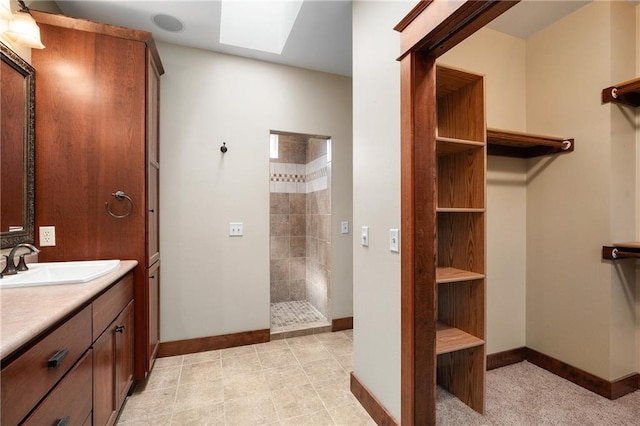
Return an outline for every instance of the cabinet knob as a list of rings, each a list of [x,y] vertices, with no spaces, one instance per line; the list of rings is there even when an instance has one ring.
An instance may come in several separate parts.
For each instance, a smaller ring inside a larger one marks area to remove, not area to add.
[[[68,349],[64,349],[60,350],[52,357],[48,360],[47,365],[48,368],[56,368],[68,354]]]
[[[150,213],[154,213],[155,212],[154,209],[150,209],[149,211]]]
[[[124,332],[126,327],[124,326],[126,325],[118,325],[120,326],[116,326],[114,330],[115,332],[122,333]]]
[[[67,426],[70,422],[70,416],[67,416],[59,420],[56,424],[56,426]]]

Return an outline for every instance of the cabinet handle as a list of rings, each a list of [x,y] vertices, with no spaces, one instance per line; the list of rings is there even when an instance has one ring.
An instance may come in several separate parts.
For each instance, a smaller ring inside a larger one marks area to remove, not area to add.
[[[47,367],[50,368],[56,368],[68,354],[68,349],[64,349],[60,350],[52,357],[48,360]]]
[[[69,424],[70,420],[70,416],[67,416],[59,420],[56,424],[56,426],[66,426]]]
[[[151,279],[155,279],[155,275],[151,275],[150,278]]]
[[[120,326],[116,326],[114,331],[119,333],[123,333],[124,332],[126,327],[124,326],[126,325],[118,325]]]
[[[154,213],[155,212],[154,209],[150,209],[149,211],[150,213]]]

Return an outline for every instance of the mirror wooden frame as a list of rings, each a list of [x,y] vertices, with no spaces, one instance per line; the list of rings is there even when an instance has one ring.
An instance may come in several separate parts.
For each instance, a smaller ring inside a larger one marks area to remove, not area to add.
[[[24,87],[25,101],[23,142],[24,152],[23,177],[23,191],[24,195],[23,212],[24,222],[22,231],[0,232],[0,249],[8,248],[20,243],[34,243],[35,239],[35,125],[35,69],[28,63],[4,44],[0,42],[0,56],[2,61],[24,77]]]

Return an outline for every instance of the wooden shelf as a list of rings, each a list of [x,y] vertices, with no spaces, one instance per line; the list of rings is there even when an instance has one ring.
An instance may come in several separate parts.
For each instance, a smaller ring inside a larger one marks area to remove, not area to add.
[[[620,83],[614,86],[609,87],[602,90],[602,102],[605,103],[611,102],[636,107],[640,106],[640,78],[634,79]]]
[[[458,282],[476,280],[485,278],[484,274],[477,273],[456,268],[450,267],[436,267],[436,283],[441,283]]]
[[[452,138],[436,136],[437,147],[437,156],[451,155],[475,149],[483,148],[485,145],[485,143],[481,141],[476,141]]]
[[[487,129],[487,154],[491,155],[521,158],[530,158],[544,155],[574,152],[574,139],[564,138],[511,131],[499,129]]]
[[[436,213],[482,213],[486,212],[484,208],[455,208],[441,207],[437,207],[436,211],[438,212]]]
[[[449,326],[441,322],[436,322],[436,354],[438,355],[484,345],[484,340],[478,338],[457,328]]]
[[[632,259],[640,259],[640,242],[626,242],[622,243],[615,243],[610,246],[603,246],[602,251],[602,258],[609,260]]]

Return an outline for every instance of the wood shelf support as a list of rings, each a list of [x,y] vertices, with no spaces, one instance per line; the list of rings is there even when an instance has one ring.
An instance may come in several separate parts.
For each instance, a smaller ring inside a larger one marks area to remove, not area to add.
[[[570,138],[564,138],[498,129],[487,128],[487,155],[503,156],[521,158],[529,158],[546,155],[555,154],[569,153],[574,151],[574,139]]]
[[[620,83],[614,86],[609,87],[602,90],[602,103],[609,103],[609,102],[626,105],[633,107],[637,107],[640,106],[640,78],[634,79]]]
[[[633,259],[640,259],[640,242],[630,242],[626,243],[615,243],[611,246],[603,246],[602,251],[602,258],[608,260]]]

